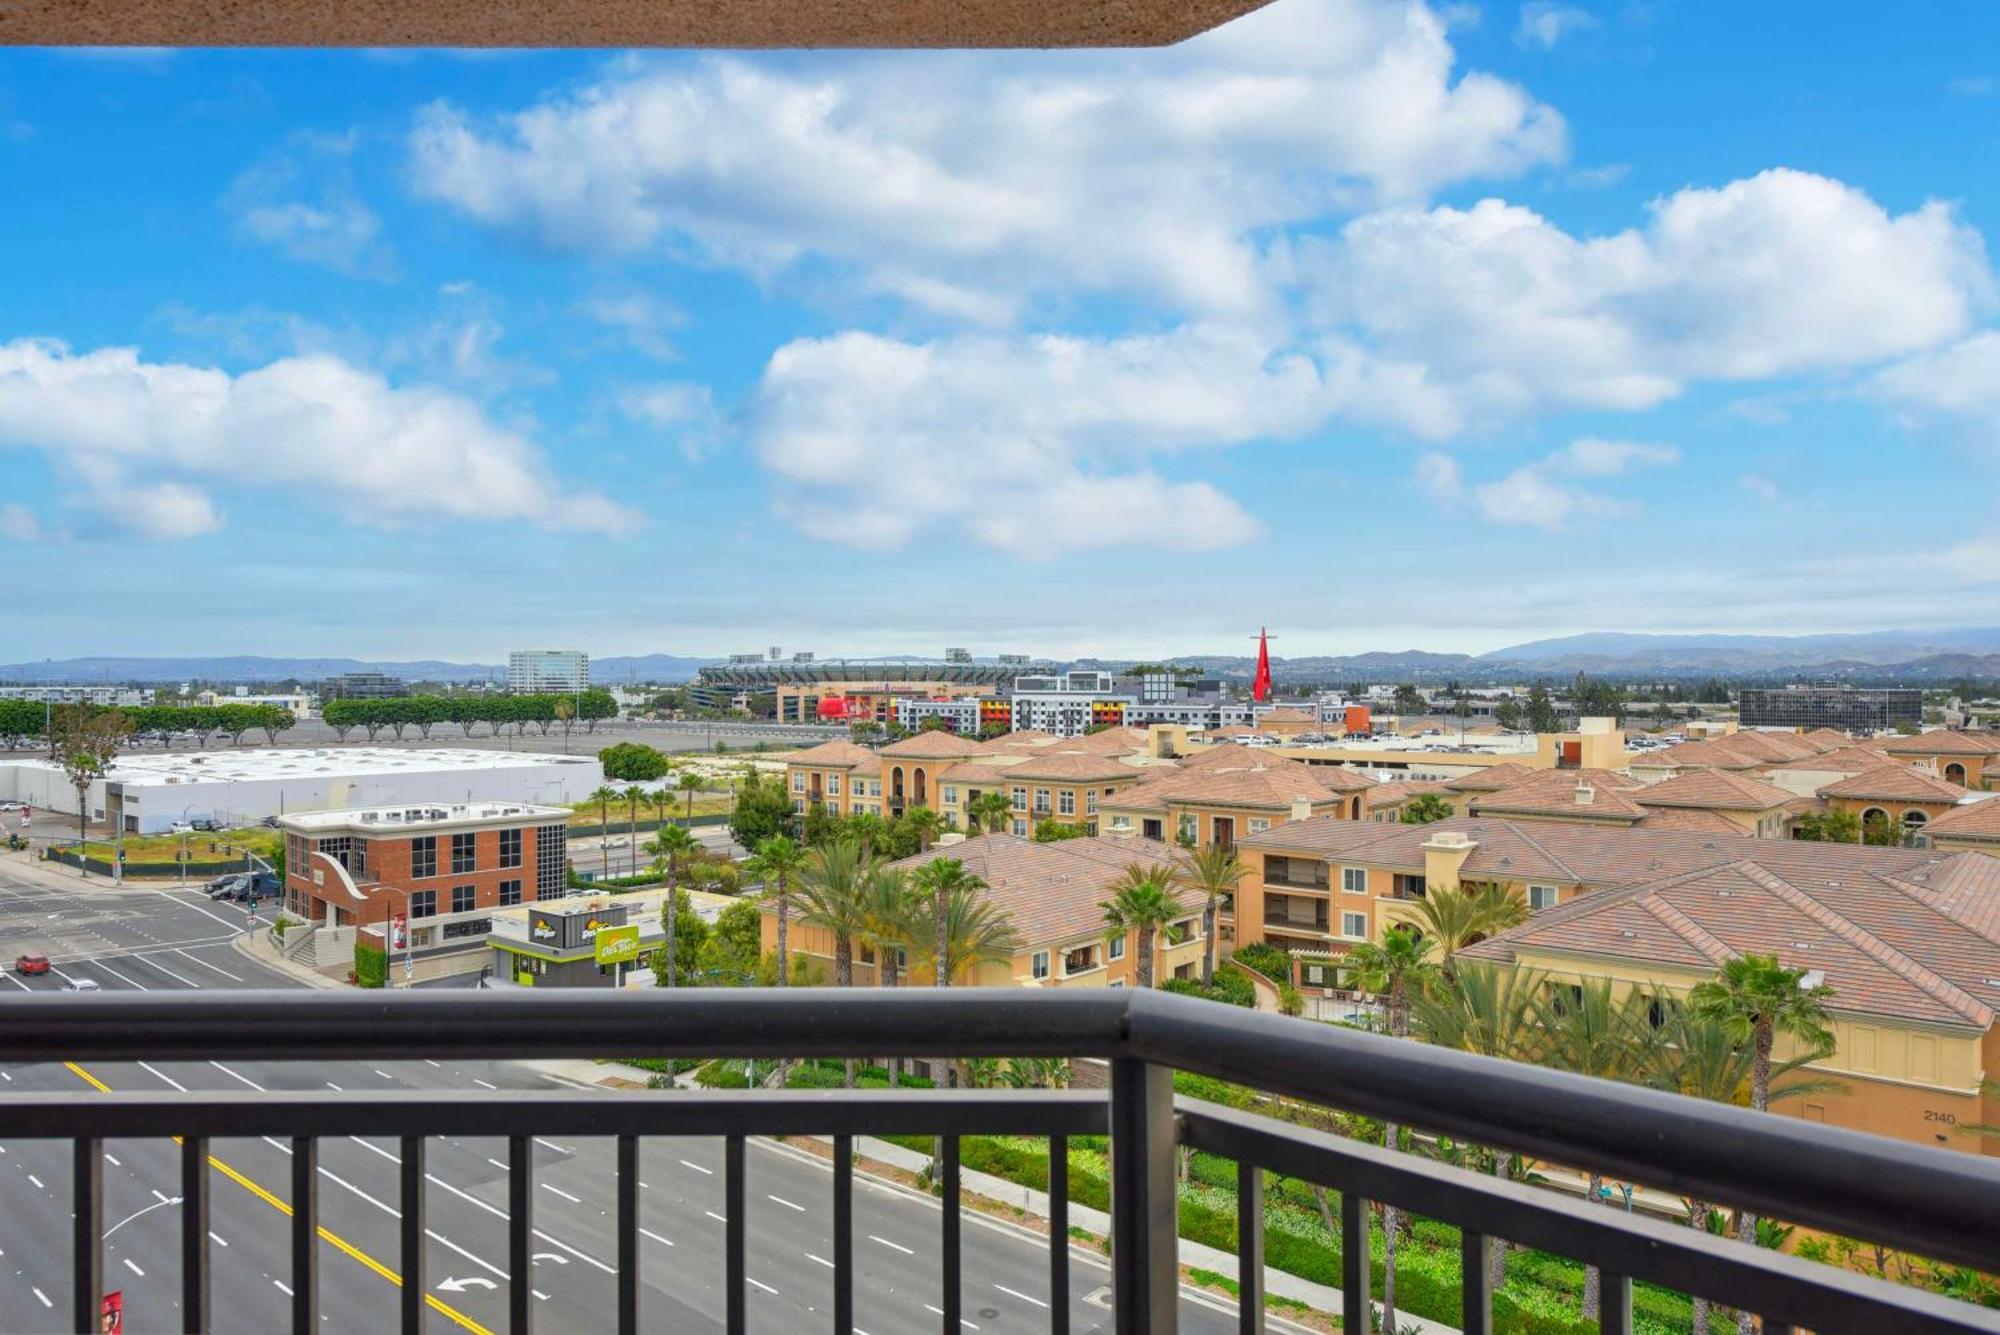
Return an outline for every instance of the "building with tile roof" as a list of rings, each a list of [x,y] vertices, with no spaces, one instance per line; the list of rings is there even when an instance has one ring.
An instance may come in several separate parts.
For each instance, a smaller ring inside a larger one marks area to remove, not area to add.
[[[1105,832],[1115,835],[1128,834],[1159,841],[1191,842],[1199,847],[1234,844],[1237,840],[1290,820],[1326,815],[1354,821],[1362,820],[1364,795],[1375,782],[1357,771],[1331,766],[1313,766],[1243,747],[1230,747],[1224,757],[1200,757],[1173,772],[1164,772],[1105,801]]]
[[[1642,787],[1636,780],[1615,771],[1592,769],[1536,770],[1497,791],[1474,795],[1467,806],[1471,815],[1503,815],[1517,819],[1624,825],[1634,825],[1648,814],[1632,797],[1632,791]]]
[[[1832,810],[1849,812],[1859,817],[1865,827],[1886,821],[1912,831],[1920,830],[1968,796],[1966,789],[1912,765],[1892,762],[1848,776],[1818,788],[1816,795]]]
[[[986,885],[985,895],[1020,936],[1021,949],[1008,961],[980,966],[953,980],[955,985],[1036,987],[1134,985],[1138,952],[1136,934],[1107,942],[1102,903],[1111,897],[1131,866],[1178,866],[1186,857],[1180,849],[1105,837],[1085,837],[1044,844],[1009,834],[987,834],[943,844],[892,865],[907,872],[944,857],[954,859]],[[1154,945],[1154,981],[1198,973],[1203,946],[1200,897],[1184,885],[1172,880],[1167,887],[1186,913],[1157,936]],[[829,932],[794,919],[788,929],[788,949],[819,961],[830,978],[835,944]],[[926,984],[932,979],[922,941],[908,952],[906,982]],[[854,970],[856,986],[878,983],[875,956],[856,946]],[[764,942],[767,949],[775,948],[775,910],[765,906]]]
[[[2000,796],[1989,796],[1962,802],[1930,820],[1921,838],[1931,847],[1941,850],[1961,849],[1988,852],[2000,857]]]
[[[1969,788],[1984,789],[2000,776],[2000,733],[1935,729],[1914,735],[1889,738],[1882,743],[1882,749],[1897,759],[1926,762],[1943,779]]]
[[[1795,794],[1784,788],[1744,774],[1721,770],[1692,770],[1634,791],[1631,799],[1648,810],[1648,820],[1672,810],[1703,812],[1746,833],[1766,838],[1787,838]]]
[[[1460,958],[1535,969],[1554,987],[1586,978],[1610,978],[1618,990],[1641,989],[1677,1000],[1738,954],[1771,955],[1829,985],[1834,1049],[1806,1069],[1839,1084],[1773,1105],[1774,1111],[1944,1148],[2000,1154],[1996,1141],[1955,1134],[1955,1127],[1995,1121],[2000,1100],[1982,1091],[1983,1076],[2000,1058],[1994,1020],[2000,1001],[2000,860],[1977,854],[1943,855],[1900,867],[1869,858],[1837,862],[1796,854],[1810,845],[1764,843],[1750,854],[1583,895],[1462,952]],[[1782,1037],[1778,1057],[1798,1055]]]

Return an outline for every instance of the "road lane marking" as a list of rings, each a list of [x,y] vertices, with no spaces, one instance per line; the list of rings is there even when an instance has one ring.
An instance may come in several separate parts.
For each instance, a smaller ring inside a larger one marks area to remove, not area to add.
[[[114,1156],[106,1152],[104,1156],[105,1161],[116,1167],[122,1167],[122,1163]]]
[[[290,1286],[283,1281],[274,1278],[273,1283],[278,1288],[287,1296],[293,1296],[294,1291]]]
[[[208,1237],[217,1244],[225,1248],[229,1246],[227,1240],[210,1230]]]
[[[36,1298],[41,1302],[44,1307],[52,1309],[54,1305],[44,1292],[37,1287],[31,1287],[31,1290]]]
[[[994,1287],[998,1290],[1009,1295],[1045,1309],[1050,1305],[1040,1299],[995,1282]]]
[[[680,1163],[684,1166],[703,1175],[713,1176],[713,1170],[687,1160],[681,1158]]]
[[[147,991],[154,990],[126,975],[119,972],[100,960],[85,961],[115,978],[126,983],[137,990]]]
[[[398,1273],[323,1225],[317,1228],[317,1237],[395,1286],[400,1288],[403,1280]],[[207,1161],[210,1167],[288,1218],[293,1214],[292,1206],[211,1153]],[[472,1335],[495,1335],[492,1331],[432,1294],[425,1294],[426,1305],[445,1316]],[[100,1092],[110,1093],[110,1087],[72,1061],[65,1061],[64,1066]],[[252,1083],[217,1063],[210,1063],[247,1084]],[[357,1188],[343,1182],[344,1186],[361,1194]]]
[[[711,1211],[704,1210],[704,1214],[708,1217],[718,1222],[727,1223],[726,1217]]]
[[[3,975],[16,986],[25,991],[34,991],[11,972],[8,972]]]
[[[547,1242],[609,1275],[616,1275],[615,1268],[591,1256],[577,1248],[539,1229],[533,1229],[533,1236]],[[471,1204],[503,1220],[510,1218],[506,1212],[478,1198],[435,1175],[426,1173],[426,1180],[441,1187]]]
[[[392,1152],[382,1148],[359,1136],[351,1136],[347,1138],[357,1145],[368,1150],[389,1161],[400,1165],[402,1158]]]
[[[779,1196],[767,1194],[767,1199],[798,1212],[806,1212],[806,1207],[797,1204]]]
[[[961,1324],[967,1328],[976,1331],[981,1329],[978,1325],[968,1320],[961,1318]],[[943,1310],[927,1303],[924,1305],[928,1311],[941,1316],[944,1315]]]
[[[342,1087],[330,1081],[325,1082],[327,1088],[335,1092],[343,1092]]]
[[[836,1269],[834,1263],[811,1252],[803,1253],[808,1259],[829,1269]]]
[[[187,950],[177,948],[175,953],[180,954],[191,962],[229,979],[240,982],[245,981],[242,976],[220,968],[195,956]]]
[[[186,1087],[146,1062],[140,1060],[137,1064],[143,1069],[176,1090],[182,1092],[187,1092]]]
[[[197,989],[201,986],[192,980],[165,968],[146,955],[135,954],[129,957],[191,988]]]
[[[38,1189],[46,1190],[45,1186],[39,1178],[33,1173],[28,1173],[28,1180]]]
[[[899,1252],[908,1255],[914,1255],[913,1249],[891,1241],[878,1235],[868,1235],[870,1239]]]
[[[151,1191],[156,1198],[157,1203],[162,1205],[171,1203],[173,1198],[168,1197],[165,1193],[156,1188]]]
[[[647,1229],[640,1227],[637,1231],[642,1235],[665,1246],[671,1247],[675,1245],[672,1241]]]
[[[567,1155],[573,1154],[572,1150],[540,1137],[536,1137],[534,1142],[555,1152]]]
[[[580,1198],[548,1183],[544,1182],[538,1185],[572,1203],[582,1204],[581,1198]]]
[[[382,1079],[387,1080],[393,1080],[394,1077],[383,1071],[377,1068],[371,1068],[373,1074]]]
[[[137,1276],[144,1277],[145,1271],[132,1260],[129,1258],[121,1258],[124,1265],[129,1269]]]
[[[240,932],[241,924],[222,917],[206,908],[194,903],[174,898],[174,891],[163,889],[156,892],[162,894],[172,902],[193,910],[230,929],[232,937]],[[182,891],[190,894],[197,893],[192,891]]]
[[[263,1087],[255,1082],[217,1061],[212,1060],[209,1064],[218,1070],[254,1090],[265,1092]]]
[[[439,1068],[441,1064],[436,1061],[431,1059],[423,1059],[425,1065],[435,1068]]]
[[[488,1156],[486,1161],[491,1165],[504,1171],[510,1171],[509,1165],[490,1156]]]
[[[498,1087],[482,1079],[474,1078],[472,1083],[490,1091],[497,1091]]]
[[[779,1293],[776,1289],[753,1278],[745,1276],[746,1283],[775,1296]]]

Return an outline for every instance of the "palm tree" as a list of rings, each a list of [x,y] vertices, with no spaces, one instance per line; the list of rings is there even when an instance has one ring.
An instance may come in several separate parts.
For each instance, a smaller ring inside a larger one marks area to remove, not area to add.
[[[643,787],[635,784],[626,787],[622,794],[628,805],[628,818],[629,832],[636,841],[637,827],[637,810],[640,804],[649,800],[649,794]]]
[[[765,882],[764,894],[774,902],[776,909],[776,943],[777,987],[788,986],[788,923],[792,888],[806,861],[806,852],[787,835],[774,835],[761,840],[745,869]]]
[[[892,987],[899,986],[899,954],[917,946],[927,935],[929,925],[925,909],[918,896],[912,892],[907,873],[901,868],[875,864],[864,887],[862,942],[876,953],[878,985]],[[898,1085],[902,1060],[891,1057],[888,1068],[891,1088]]]
[[[852,987],[854,941],[867,930],[868,887],[873,871],[870,855],[852,840],[843,840],[812,851],[801,873],[802,920],[832,933],[835,945],[834,966],[836,987]],[[844,1087],[854,1087],[854,1059],[845,1057]]]
[[[983,827],[986,833],[998,833],[1002,832],[1011,813],[1011,802],[1007,794],[997,791],[988,791],[981,794],[967,805],[968,824],[975,830]]]
[[[1444,798],[1435,793],[1420,793],[1413,796],[1404,804],[1400,813],[1400,823],[1418,825],[1431,823],[1448,818],[1453,814],[1453,808]]]
[[[663,945],[668,962],[667,983],[670,988],[677,986],[677,901],[680,895],[681,874],[689,858],[697,852],[700,846],[686,828],[675,825],[663,825],[649,848],[664,863],[667,871],[668,891],[663,923],[665,938]]]
[[[941,893],[937,958],[932,963],[939,986],[949,986],[949,979],[965,974],[983,964],[1009,961],[1021,950],[1021,940],[1008,918],[988,897],[986,883],[978,876],[966,875]],[[957,1065],[947,1062],[948,1084],[959,1084]]]
[[[1482,963],[1462,967],[1439,988],[1416,995],[1412,1012],[1419,1034],[1433,1045],[1509,1060],[1535,1060],[1542,1034],[1536,1022],[1536,1002],[1546,978],[1536,970]],[[1505,1283],[1508,1251],[1505,1241],[1496,1239],[1491,1253],[1489,1284],[1495,1291]],[[1512,1151],[1494,1149],[1492,1175],[1504,1179],[1512,1176]]]
[[[1715,978],[1696,985],[1689,994],[1689,1008],[1698,1015],[1722,1025],[1738,1044],[1751,1043],[1750,1106],[1757,1111],[1767,1111],[1771,1097],[1772,1054],[1778,1034],[1792,1038],[1808,1060],[1822,1058],[1833,1050],[1834,1040],[1825,1004],[1835,993],[1808,970],[1786,967],[1773,955],[1748,954],[1731,958],[1720,967]],[[1754,1244],[1757,1218],[1746,1209],[1738,1214],[1738,1240]],[[1752,1318],[1746,1313],[1739,1316],[1740,1335],[1750,1335]]]
[[[910,885],[932,914],[935,947],[932,953],[935,987],[949,987],[952,971],[946,967],[951,955],[947,947],[947,910],[953,895],[973,889],[985,890],[985,883],[975,875],[967,872],[961,860],[942,857],[923,864],[911,875]]]
[[[676,786],[686,797],[686,816],[691,821],[695,795],[705,787],[702,777],[690,770],[684,770],[681,774]]]
[[[608,876],[608,808],[611,801],[620,799],[621,793],[605,784],[591,793],[588,800],[598,801],[600,808],[600,847],[602,858],[602,875]]]
[[[847,836],[855,841],[865,850],[878,856],[887,850],[887,825],[880,816],[865,812],[856,812],[846,818]]]
[[[1213,845],[1190,855],[1178,874],[1183,883],[1204,895],[1203,922],[1204,941],[1202,978],[1205,986],[1213,983],[1215,956],[1216,918],[1219,898],[1234,893],[1243,876],[1243,864],[1232,846]]]
[[[1455,955],[1464,948],[1527,919],[1528,907],[1518,893],[1498,883],[1467,883],[1455,889],[1435,889],[1415,902],[1424,935],[1437,944],[1439,968],[1448,979],[1455,971]]]
[[[918,837],[919,851],[926,851],[932,846],[939,834],[948,827],[943,815],[932,807],[915,807],[908,812],[905,818]]]
[[[1536,1021],[1542,1032],[1541,1057],[1546,1064],[1576,1073],[1606,1079],[1626,1081],[1640,1079],[1650,1062],[1650,1048],[1658,1041],[1649,1020],[1649,997],[1634,988],[1622,1002],[1615,1000],[1611,979],[1585,977],[1580,983],[1547,990],[1536,1002]],[[1586,1266],[1582,1314],[1593,1319],[1598,1313],[1601,1277],[1597,1267]],[[1593,1204],[1601,1200],[1602,1175],[1594,1170],[1588,1176],[1588,1198]]]
[[[1348,952],[1340,967],[1355,988],[1384,997],[1390,1035],[1401,1038],[1409,1036],[1409,1017],[1414,998],[1433,992],[1441,976],[1437,965],[1430,958],[1434,944],[1405,925],[1388,928],[1381,943],[1362,943]],[[1385,1253],[1382,1330],[1397,1330],[1395,1299],[1395,1270],[1400,1211],[1385,1203],[1383,1209]],[[1399,1129],[1394,1122],[1384,1122],[1384,1146],[1398,1149]]]
[[[1107,942],[1137,932],[1136,982],[1139,987],[1152,988],[1154,973],[1154,938],[1157,932],[1179,914],[1180,906],[1168,888],[1177,873],[1165,864],[1147,865],[1134,863],[1127,867],[1122,878],[1114,884],[1112,898],[1100,902],[1107,928]]]
[[[663,828],[669,817],[671,807],[674,799],[671,791],[663,781],[661,786],[648,792],[647,800],[654,809]]]

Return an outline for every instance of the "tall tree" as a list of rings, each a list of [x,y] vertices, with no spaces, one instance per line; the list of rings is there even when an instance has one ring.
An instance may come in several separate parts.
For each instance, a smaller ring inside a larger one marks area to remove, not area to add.
[[[677,934],[677,903],[683,871],[700,846],[687,829],[676,825],[662,825],[650,848],[666,867],[669,892],[663,917],[665,940],[664,944],[669,963],[666,982],[669,987],[678,986],[678,980],[675,966]]]
[[[1537,733],[1552,733],[1558,730],[1558,715],[1547,687],[1543,682],[1537,681],[1531,688],[1526,707],[1526,720],[1528,728]]]
[[[951,956],[947,946],[947,910],[953,896],[973,888],[985,889],[984,881],[967,871],[959,859],[939,857],[923,864],[910,876],[910,885],[932,915],[934,986],[947,987],[951,985],[951,970],[947,967]]]
[[[684,769],[680,774],[676,785],[686,799],[686,816],[691,822],[695,797],[705,786],[701,776],[690,769]]]
[[[132,726],[124,713],[81,704],[58,707],[49,714],[51,753],[77,796],[79,844],[87,838],[88,792],[92,783],[105,777],[114,763]]]
[[[1100,903],[1109,941],[1137,936],[1136,980],[1139,987],[1150,988],[1154,983],[1154,943],[1157,933],[1179,914],[1180,907],[1170,888],[1176,875],[1173,868],[1163,864],[1149,865],[1135,863],[1127,866],[1120,880],[1114,883],[1112,897]]]
[[[862,942],[875,953],[878,985],[896,988],[900,981],[900,958],[906,953],[914,953],[929,933],[929,920],[918,895],[912,890],[905,870],[876,862],[864,889]],[[888,1067],[891,1088],[900,1082],[901,1058],[891,1058]]]
[[[1424,934],[1437,944],[1439,969],[1448,977],[1453,973],[1455,957],[1459,951],[1498,932],[1527,920],[1528,907],[1518,893],[1501,884],[1489,882],[1467,882],[1455,889],[1434,889],[1415,902]]]
[[[835,986],[845,989],[853,985],[853,944],[867,931],[868,889],[873,870],[870,854],[850,839],[813,849],[802,869],[799,882],[803,921],[828,931],[834,938]],[[854,1087],[854,1061],[851,1055],[844,1059],[844,1087]]]
[[[748,860],[746,870],[764,882],[764,896],[772,901],[776,910],[776,942],[777,986],[786,987],[789,981],[788,934],[792,892],[806,861],[805,850],[788,836],[774,835],[762,841]]]
[[[1220,898],[1234,894],[1243,876],[1244,869],[1241,859],[1232,846],[1212,845],[1208,848],[1195,851],[1175,874],[1181,881],[1204,896],[1202,921],[1204,937],[1202,980],[1205,986],[1213,983],[1215,958],[1216,920]]]
[[[608,813],[610,801],[620,800],[621,795],[616,789],[604,784],[591,793],[588,800],[598,801],[600,808],[600,831],[601,875],[609,877],[609,824]]]
[[[910,809],[903,818],[917,835],[919,851],[926,851],[935,843],[937,838],[948,826],[943,815],[932,807],[921,806]]]
[[[1450,817],[1453,813],[1453,806],[1437,793],[1419,793],[1409,798],[1402,807],[1399,818],[1401,823],[1415,825],[1433,823]]]
[[[650,802],[647,790],[636,784],[626,786],[622,794],[628,805],[628,832],[636,841],[637,829],[637,812],[640,804]]]
[[[988,833],[999,833],[1004,830],[1011,811],[1011,802],[1007,794],[997,791],[988,791],[982,793],[967,806],[968,823],[975,829],[982,828]]]
[[[1611,1080],[1632,1081],[1640,1078],[1647,1065],[1649,1047],[1655,1040],[1648,1013],[1648,997],[1635,989],[1619,1001],[1608,978],[1585,978],[1577,985],[1560,985],[1546,992],[1537,1002],[1537,1022],[1542,1031],[1541,1056],[1546,1064],[1576,1073]],[[1595,1266],[1586,1266],[1582,1313],[1587,1319],[1597,1317],[1602,1275]],[[1599,1201],[1603,1175],[1593,1170],[1588,1177],[1588,1198],[1593,1205]]]
[[[1767,1111],[1770,1102],[1775,1041],[1780,1034],[1793,1040],[1798,1050],[1812,1059],[1824,1058],[1835,1046],[1826,1004],[1835,994],[1832,988],[1814,979],[1809,970],[1784,966],[1775,955],[1745,954],[1727,960],[1713,978],[1695,986],[1689,994],[1689,1008],[1698,1016],[1718,1022],[1738,1042],[1751,1044],[1750,1101],[1754,1111]],[[1754,1245],[1756,1237],[1756,1216],[1745,1209],[1738,1214],[1738,1239]],[[1739,1335],[1750,1335],[1752,1318],[1746,1312],[1739,1317]]]

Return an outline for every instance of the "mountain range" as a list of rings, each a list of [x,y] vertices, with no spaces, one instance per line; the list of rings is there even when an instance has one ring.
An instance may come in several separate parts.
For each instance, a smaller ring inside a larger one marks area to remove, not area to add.
[[[1734,678],[1933,682],[2000,677],[2000,627],[1789,636],[1596,632],[1531,641],[1481,654],[1376,651],[1344,656],[1272,657],[1273,676],[1284,682],[1507,682],[1588,674],[1616,678]],[[407,680],[458,683],[505,680],[505,665],[424,660],[392,661],[343,658],[225,656],[217,657],[90,657],[0,665],[0,682],[314,682],[349,671],[378,671]],[[686,681],[717,658],[650,654],[593,658],[592,679],[601,684]],[[1231,679],[1251,677],[1255,660],[1247,655],[1185,655],[1165,661]],[[1090,658],[1071,666],[1119,669],[1136,660]],[[923,661],[906,655],[887,655],[869,661]]]

